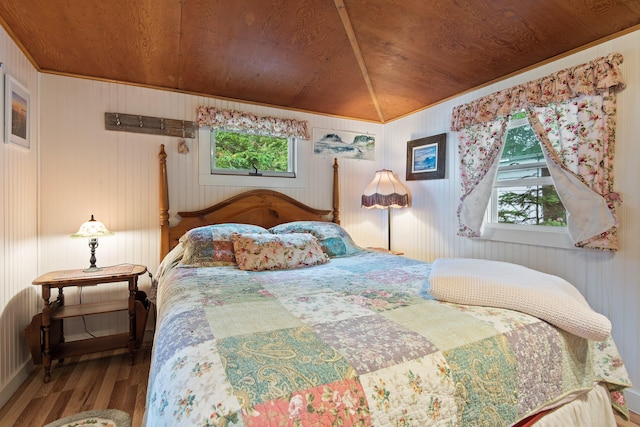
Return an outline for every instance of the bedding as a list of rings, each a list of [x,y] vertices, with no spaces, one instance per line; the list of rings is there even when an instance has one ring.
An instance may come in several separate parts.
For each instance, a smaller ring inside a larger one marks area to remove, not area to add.
[[[364,249],[358,246],[344,229],[337,224],[329,222],[319,221],[294,221],[274,226],[269,229],[270,232],[276,234],[301,233],[309,233],[316,237],[320,243],[324,252],[331,258],[344,256],[348,256],[363,252]]]
[[[314,236],[306,233],[292,233],[281,236],[269,234],[242,234],[234,233],[232,237],[236,260],[239,269],[257,271],[279,269],[288,269],[306,267],[327,263],[329,259]]]
[[[164,259],[158,271],[157,307],[158,313],[148,389],[146,426],[304,426],[311,425],[436,426],[511,425],[591,390],[595,384],[603,384],[615,408],[625,413],[623,390],[631,384],[611,336],[599,342],[584,339],[526,313],[509,309],[438,301],[430,293],[431,264],[383,253],[361,250],[349,256],[332,257],[327,263],[305,268],[254,271],[242,270],[236,265],[193,268],[183,264],[184,247],[178,246]]]
[[[611,323],[606,317],[592,310],[584,298],[575,287],[560,277],[539,272],[519,265],[498,261],[475,259],[439,259],[434,262],[430,276],[430,294],[438,299],[456,303],[505,308],[521,311],[544,320],[580,337],[600,341],[605,339],[611,334]]]
[[[270,234],[268,230],[256,225],[242,224],[226,223],[199,227],[191,229],[180,238],[179,242],[184,249],[184,253],[181,262],[182,266],[201,267],[209,267],[233,265],[237,265],[236,261],[233,241],[232,236],[237,233]]]

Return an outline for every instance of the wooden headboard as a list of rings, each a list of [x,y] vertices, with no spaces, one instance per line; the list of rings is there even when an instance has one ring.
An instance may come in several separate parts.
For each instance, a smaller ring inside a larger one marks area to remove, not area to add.
[[[339,188],[337,159],[334,159],[333,170],[333,210],[321,210],[310,207],[286,195],[273,190],[259,189],[244,192],[209,207],[196,211],[178,212],[181,221],[174,226],[170,226],[169,219],[169,204],[168,179],[166,159],[167,155],[162,144],[159,155],[160,171],[160,195],[159,200],[161,236],[160,255],[161,259],[174,247],[178,244],[179,238],[187,231],[195,227],[223,223],[242,223],[258,225],[267,228],[287,222],[299,220],[327,221],[339,224]]]

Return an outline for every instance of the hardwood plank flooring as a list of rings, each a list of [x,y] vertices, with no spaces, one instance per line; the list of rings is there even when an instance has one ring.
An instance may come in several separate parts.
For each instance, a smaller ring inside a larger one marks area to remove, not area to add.
[[[143,345],[136,353],[133,366],[130,362],[130,357],[126,349],[120,349],[65,359],[64,363],[53,362],[51,374],[53,379],[47,384],[43,383],[44,373],[41,364],[34,370],[7,403],[0,410],[0,427],[39,427],[55,420],[78,412],[96,409],[118,409],[129,413],[132,418],[132,427],[138,427],[142,425],[151,355],[151,346]]]
[[[0,409],[0,427],[39,427],[55,420],[77,412],[95,409],[119,409],[132,415],[132,427],[141,427],[143,418],[151,354],[151,346],[143,345],[136,353],[135,362],[132,366],[126,349],[109,351],[71,358],[62,364],[54,363],[52,367],[52,380],[47,385],[43,381],[44,371],[40,365],[29,376],[3,408]],[[633,413],[631,423],[616,417],[618,427],[640,427],[640,415]]]

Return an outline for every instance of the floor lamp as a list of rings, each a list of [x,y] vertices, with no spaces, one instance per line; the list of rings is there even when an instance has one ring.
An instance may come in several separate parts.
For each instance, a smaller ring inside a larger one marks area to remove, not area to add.
[[[401,208],[409,206],[409,198],[407,188],[395,178],[391,170],[384,169],[376,172],[372,181],[368,184],[363,193],[362,198],[362,207],[369,209],[375,208],[380,209],[387,209],[388,229],[388,250],[391,251],[391,208]]]

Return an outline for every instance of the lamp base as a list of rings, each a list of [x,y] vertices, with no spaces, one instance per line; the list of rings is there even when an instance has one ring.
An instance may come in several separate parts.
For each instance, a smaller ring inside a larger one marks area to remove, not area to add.
[[[89,242],[90,252],[91,256],[90,257],[90,267],[82,271],[88,273],[101,271],[101,268],[97,267],[96,264],[96,260],[97,262],[95,255],[96,248],[98,247],[98,243],[97,238],[91,238]]]

